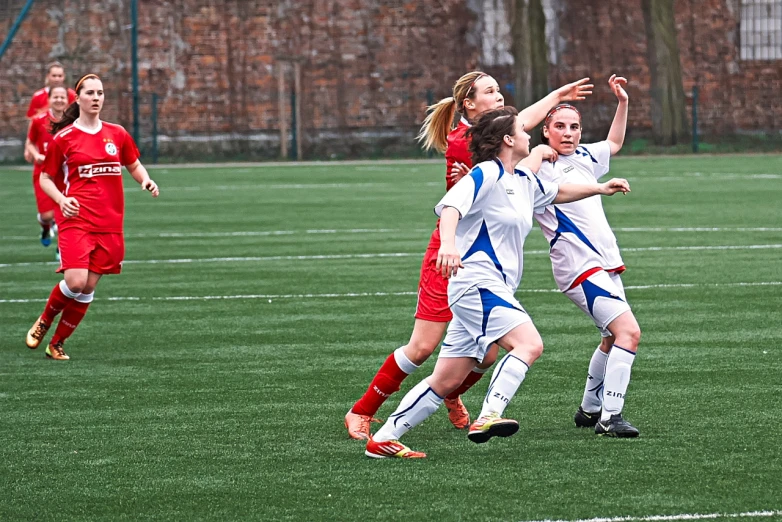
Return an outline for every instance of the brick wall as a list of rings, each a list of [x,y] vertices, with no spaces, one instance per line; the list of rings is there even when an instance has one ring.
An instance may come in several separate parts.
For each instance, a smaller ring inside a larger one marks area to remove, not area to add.
[[[302,61],[302,119],[305,157],[408,154],[417,150],[413,140],[430,90],[434,99],[448,95],[453,81],[464,72],[480,66],[478,1],[444,0],[438,2],[361,0],[173,0],[163,1],[139,0],[139,59],[142,135],[149,140],[152,92],[159,94],[158,125],[163,152],[185,157],[276,157],[279,153],[279,126],[282,118],[290,125],[291,72],[286,73],[285,112],[279,113],[276,69],[284,58]],[[24,115],[30,94],[42,85],[44,63],[57,58],[66,65],[70,83],[83,72],[96,72],[103,77],[107,95],[104,118],[131,127],[129,1],[38,0],[1,62],[0,142],[17,143],[5,154],[20,155],[19,140],[27,127]],[[701,90],[701,119],[708,132],[728,133],[737,130],[776,130],[782,123],[782,110],[779,99],[782,62],[741,62],[736,46],[737,14],[725,4],[736,0],[676,0],[676,12],[686,93],[697,83]],[[642,135],[651,128],[644,27],[639,0],[628,0],[618,9],[613,2],[581,2],[562,0],[558,3],[561,40],[549,82],[553,85],[588,74],[600,84],[596,96],[584,106],[587,129],[607,130],[616,104],[603,84],[614,70],[631,78],[631,132]],[[6,16],[0,18],[0,40],[6,35],[23,2],[5,0]],[[510,76],[508,67],[490,69],[504,86]]]
[[[740,61],[738,45],[739,25],[738,0],[675,0],[675,14],[685,93],[687,97],[687,116],[691,120],[693,86],[697,85],[699,90],[698,114],[700,131],[706,135],[729,134],[758,131],[778,134],[782,125],[782,103],[778,94],[782,85],[782,60],[760,61]],[[650,80],[646,57],[646,39],[640,0],[626,0],[619,9],[611,2],[591,2],[588,10],[583,8],[583,2],[562,1],[564,9],[560,16],[560,31],[564,39],[559,51],[561,62],[553,68],[551,82],[557,84],[566,79],[589,75],[597,82],[598,89],[590,102],[583,104],[585,128],[591,127],[603,135],[608,130],[615,108],[615,99],[604,85],[611,73],[622,74],[631,80],[628,92],[631,97],[630,132],[639,136],[648,135],[651,129],[651,100],[648,94]]]

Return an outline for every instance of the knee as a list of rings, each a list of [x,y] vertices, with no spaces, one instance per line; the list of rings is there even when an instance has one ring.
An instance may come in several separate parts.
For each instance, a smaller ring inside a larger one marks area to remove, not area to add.
[[[639,326],[634,326],[619,333],[616,337],[615,343],[622,347],[626,347],[635,351],[640,343],[641,333]]]
[[[513,349],[512,352],[520,356],[526,363],[530,365],[542,355],[544,348],[542,340],[538,340],[533,342],[526,342]]]
[[[544,348],[542,340],[536,342],[529,345],[528,352],[532,360],[535,360],[541,356],[543,352]]]
[[[405,354],[414,364],[419,365],[426,361],[436,349],[438,342],[425,339],[411,339],[411,340],[404,349]]]
[[[87,277],[73,276],[74,275],[65,278],[65,283],[70,291],[74,293],[83,293],[87,284]]]

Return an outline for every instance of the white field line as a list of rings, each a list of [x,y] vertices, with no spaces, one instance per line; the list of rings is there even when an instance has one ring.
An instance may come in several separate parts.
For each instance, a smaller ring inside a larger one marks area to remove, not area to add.
[[[125,239],[150,238],[201,238],[260,237],[307,234],[364,234],[411,233],[416,234],[430,232],[434,229],[434,225],[431,229],[403,229],[381,228],[330,229],[289,230],[257,231],[195,232],[170,232],[148,233],[135,233],[125,234]],[[685,233],[718,232],[769,232],[773,233],[782,232],[782,227],[617,227],[612,230],[619,232],[662,232]],[[36,234],[21,236],[0,236],[0,241],[33,241],[38,238]]]
[[[398,183],[384,182],[362,182],[358,183],[300,183],[278,184],[240,184],[208,186],[204,187],[198,186],[170,187],[165,188],[164,190],[174,192],[209,191],[231,191],[264,190],[272,189],[295,190],[334,189],[373,188],[374,187],[399,187]],[[409,183],[405,184],[405,188],[412,186],[442,186],[443,182],[421,182],[419,183]],[[129,187],[124,189],[124,193],[132,193],[141,190],[137,187]]]
[[[609,517],[601,517],[586,519],[567,520],[563,519],[547,519],[525,522],[648,522],[667,521],[690,520],[704,520],[726,518],[740,519],[745,518],[764,518],[782,516],[782,510],[766,510],[764,511],[758,511],[735,513],[684,514],[666,515],[631,516]]]
[[[137,233],[125,234],[124,238],[198,238],[261,237],[306,234],[378,234],[404,232],[418,234],[433,231],[434,225],[431,229],[394,229],[384,228],[328,229],[293,230],[253,231],[209,232],[171,232],[149,233]],[[37,239],[37,234],[22,236],[0,236],[0,241],[5,240],[23,240],[28,241]]]
[[[179,264],[202,263],[237,262],[288,261],[316,260],[355,259],[423,257],[423,252],[408,253],[398,252],[393,253],[340,254],[322,255],[306,255],[294,256],[290,255],[268,256],[193,258],[155,259],[147,260],[125,260],[122,264]],[[754,250],[775,249],[782,249],[782,244],[769,244],[765,245],[739,245],[695,246],[623,248],[622,252],[686,251]],[[40,262],[0,263],[0,268],[8,268],[34,266],[56,265],[58,262]],[[523,253],[527,255],[549,255],[549,250],[534,250]]]
[[[96,300],[119,301],[199,301],[222,300],[260,300],[265,299],[271,301],[275,299],[320,299],[374,297],[385,296],[415,296],[418,292],[410,291],[399,291],[397,292],[368,292],[346,293],[298,294],[249,294],[227,295],[140,297],[130,296],[110,297],[104,298],[96,297]],[[710,283],[691,283],[661,284],[625,286],[625,290],[671,289],[686,288],[758,287],[767,286],[782,286],[782,281],[762,282]],[[47,298],[37,298],[35,299],[0,299],[0,304],[46,302]],[[524,294],[541,293],[560,293],[559,289],[519,289],[518,293]]]

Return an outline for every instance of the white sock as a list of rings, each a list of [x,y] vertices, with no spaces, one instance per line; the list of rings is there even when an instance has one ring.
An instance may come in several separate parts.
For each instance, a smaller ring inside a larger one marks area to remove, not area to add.
[[[82,293],[78,295],[74,298],[75,301],[83,303],[90,303],[93,301],[94,297],[94,291],[91,293],[87,293],[89,294]]]
[[[390,416],[385,424],[373,435],[373,439],[378,442],[397,440],[408,431],[422,422],[436,411],[443,402],[443,398],[438,396],[431,388],[426,379],[415,386],[407,393],[394,413]]]
[[[621,413],[622,411],[626,392],[630,379],[631,371],[631,367],[635,358],[635,354],[614,344],[611,349],[607,360],[604,385],[604,389],[603,408],[601,417],[601,421],[607,421],[611,415]]]
[[[602,395],[608,354],[601,351],[599,347],[593,353],[588,370],[588,375],[582,400],[581,407],[584,411],[592,413],[600,411],[602,404]]]
[[[75,299],[77,296],[82,295],[78,292],[74,292],[70,290],[66,283],[64,279],[60,281],[59,286],[62,293],[67,297],[71,299]]]
[[[484,400],[482,409],[479,418],[493,413],[502,414],[522,383],[529,368],[525,362],[509,353],[501,361],[493,373],[491,382]]]
[[[408,374],[412,374],[415,370],[419,368],[419,365],[415,365],[404,353],[403,347],[399,347],[394,352],[394,357],[397,364],[399,368],[403,371]]]

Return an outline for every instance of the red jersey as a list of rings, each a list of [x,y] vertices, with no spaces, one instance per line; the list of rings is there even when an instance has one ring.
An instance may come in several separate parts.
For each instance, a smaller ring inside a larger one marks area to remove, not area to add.
[[[27,118],[32,118],[49,109],[49,87],[44,88],[40,89],[33,94],[27,113]],[[68,103],[71,104],[76,100],[76,92],[72,89],[68,88]]]
[[[134,163],[139,157],[139,152],[132,138],[122,126],[104,122],[95,130],[86,129],[75,122],[55,135],[50,143],[42,171],[52,176],[57,184],[65,183],[64,195],[78,199],[80,209],[77,217],[65,218],[58,207],[55,218],[60,229],[74,227],[93,232],[109,232],[114,233],[123,231],[124,199],[122,176],[122,167]]]
[[[446,191],[450,190],[455,183],[449,176],[454,163],[461,163],[465,165],[469,168],[472,168],[472,158],[469,149],[470,140],[465,135],[470,126],[465,118],[461,118],[456,128],[451,131],[447,137],[447,146],[445,154],[446,162]],[[430,239],[430,242],[427,248],[433,248],[440,249],[439,219],[437,225]]]
[[[32,144],[36,147],[41,154],[46,155],[49,145],[53,137],[51,133],[51,126],[54,121],[51,117],[51,112],[47,111],[34,117],[31,122],[28,133],[28,138]],[[36,176],[41,172],[43,164],[35,163],[33,175]]]

